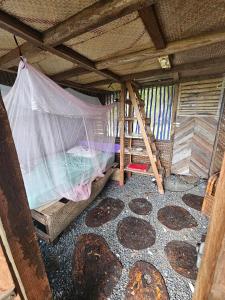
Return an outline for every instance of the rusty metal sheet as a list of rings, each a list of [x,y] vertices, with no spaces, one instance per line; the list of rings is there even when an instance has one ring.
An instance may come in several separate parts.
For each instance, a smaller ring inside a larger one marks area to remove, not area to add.
[[[119,199],[110,198],[106,198],[102,200],[100,204],[99,204],[94,208],[88,212],[85,221],[86,225],[90,227],[98,227],[116,218],[121,212],[124,208],[124,202]]]
[[[198,226],[197,222],[193,216],[185,209],[181,207],[177,206],[165,206],[158,211],[158,219],[162,224],[170,229],[175,230],[180,230],[184,228],[190,228]]]
[[[152,210],[152,204],[144,198],[135,198],[130,201],[128,205],[131,210],[132,211],[137,214],[141,215],[145,215],[149,214]]]
[[[116,256],[112,253],[105,240],[101,236],[94,234],[85,234],[80,236],[76,244],[73,259],[73,269],[72,274],[73,278],[75,295],[74,296],[75,299],[84,300],[91,300],[95,299],[102,300],[106,300],[111,294],[113,289],[117,283],[122,273],[122,265]]]
[[[188,278],[195,280],[197,276],[197,266],[196,268],[197,253],[196,248],[188,243],[183,241],[177,241],[175,240],[168,243],[165,248],[165,252],[169,261],[170,264],[175,271],[181,275]]]
[[[129,273],[129,282],[126,289],[125,300],[149,300],[153,299],[162,300],[169,300],[169,296],[167,290],[164,279],[160,272],[151,264],[147,262],[143,261],[137,261],[131,269]]]
[[[125,247],[131,249],[138,250],[147,248],[151,246],[155,243],[156,235],[156,234],[155,230],[151,224],[146,221],[139,218],[133,217],[130,216],[125,218],[118,223],[117,232],[117,236],[119,240],[120,243]]]
[[[190,207],[195,209],[199,211],[201,211],[202,206],[204,198],[205,197],[197,196],[199,195],[189,194],[185,194],[182,198],[183,202]]]

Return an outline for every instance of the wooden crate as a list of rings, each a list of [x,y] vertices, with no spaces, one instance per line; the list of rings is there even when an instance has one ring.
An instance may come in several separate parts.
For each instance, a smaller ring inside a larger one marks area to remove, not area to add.
[[[70,201],[66,199],[62,199],[56,202],[52,202],[40,207],[41,208],[31,210],[31,212],[38,237],[48,242],[52,242],[80,213],[93,201],[102,190],[108,180],[112,174],[114,169],[110,167],[106,172],[104,177],[100,177],[95,180],[92,184],[92,190],[91,195],[89,199],[77,202]]]
[[[219,173],[218,173],[211,176],[208,181],[206,190],[202,207],[202,213],[203,213],[209,217],[210,217],[214,201],[215,196],[216,186],[218,181],[219,175]]]

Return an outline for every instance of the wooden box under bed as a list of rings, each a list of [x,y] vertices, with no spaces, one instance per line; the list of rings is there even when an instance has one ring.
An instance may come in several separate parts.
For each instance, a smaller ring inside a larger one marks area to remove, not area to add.
[[[91,194],[89,198],[85,200],[77,202],[70,201],[66,199],[62,199],[56,202],[55,201],[40,207],[41,208],[31,210],[31,212],[34,223],[38,237],[48,242],[51,242],[55,240],[63,230],[65,230],[68,225],[93,201],[102,190],[108,180],[112,174],[114,170],[113,168],[109,168],[105,173],[104,177],[98,177],[92,184]]]

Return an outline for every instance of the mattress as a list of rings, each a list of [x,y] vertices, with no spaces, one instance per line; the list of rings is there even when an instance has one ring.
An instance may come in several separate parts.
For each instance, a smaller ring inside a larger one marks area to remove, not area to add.
[[[73,188],[80,185],[88,185],[95,179],[93,176],[96,166],[92,158],[76,156],[65,153],[59,153],[37,164],[29,173],[23,174],[24,183],[30,208],[33,209],[37,208],[55,199],[66,197],[67,193]],[[109,157],[109,153],[99,152],[97,160],[100,164],[102,170],[114,163],[114,156]],[[69,199],[73,201],[78,199]]]

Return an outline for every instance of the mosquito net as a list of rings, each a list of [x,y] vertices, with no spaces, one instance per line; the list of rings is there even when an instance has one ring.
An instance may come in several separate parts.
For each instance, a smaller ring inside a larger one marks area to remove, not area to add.
[[[65,90],[27,63],[21,61],[19,65],[17,78],[14,85],[8,93],[3,99],[7,110],[15,144],[24,181],[30,208],[36,208],[48,202],[60,199],[64,197],[70,200],[77,201],[86,199],[90,196],[91,190],[91,183],[97,176],[102,176],[104,171],[114,162],[114,146],[115,138],[113,134],[108,121],[110,110],[114,109],[114,105],[108,106],[102,105],[95,101],[94,102],[82,100],[78,97],[76,93],[73,95]]]

